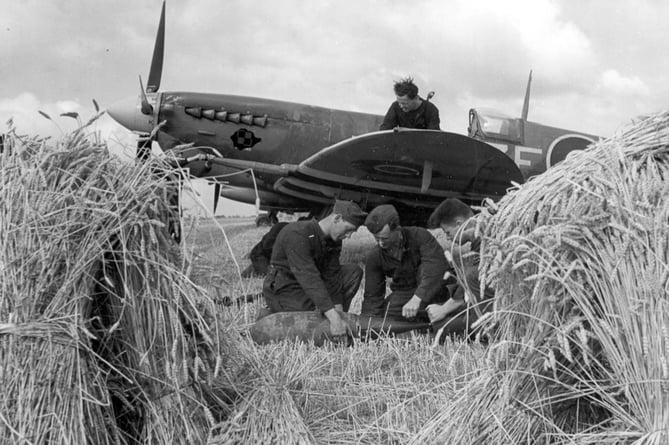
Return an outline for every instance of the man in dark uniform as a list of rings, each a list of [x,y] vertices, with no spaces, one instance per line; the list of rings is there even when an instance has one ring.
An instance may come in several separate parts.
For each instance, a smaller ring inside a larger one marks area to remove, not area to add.
[[[396,101],[392,103],[384,118],[383,122],[380,127],[380,130],[389,130],[398,127],[421,129],[425,129],[440,130],[440,121],[438,108],[428,100],[422,99],[418,94],[418,88],[413,82],[411,76],[394,83],[394,90],[396,97]]]
[[[428,228],[441,228],[452,243],[446,250],[451,254],[454,268],[461,290],[443,304],[435,304],[427,306],[427,312],[434,329],[438,329],[446,324],[450,324],[449,330],[453,333],[471,332],[471,326],[482,314],[492,310],[492,303],[494,296],[494,289],[485,286],[482,293],[479,273],[481,238],[475,235],[477,222],[471,208],[459,199],[449,198],[442,202],[434,211],[428,221]]]
[[[268,272],[263,285],[263,293],[270,312],[310,311],[315,310],[321,311],[330,322],[331,334],[336,337],[347,335],[348,326],[339,313],[347,311],[362,279],[362,269],[356,265],[341,265],[339,260],[342,246],[342,240],[350,236],[364,221],[367,215],[356,203],[337,200],[334,205],[332,214],[319,221],[314,220],[293,222],[281,230],[275,242]]]
[[[426,308],[428,304],[445,301],[448,295],[443,278],[448,266],[443,250],[435,238],[426,229],[419,227],[400,227],[399,216],[393,205],[382,205],[373,209],[366,218],[365,225],[374,236],[378,244],[366,257],[364,299],[362,305],[362,314],[398,319],[402,317],[413,320],[427,321]],[[386,297],[386,276],[391,278],[390,288],[392,292]]]

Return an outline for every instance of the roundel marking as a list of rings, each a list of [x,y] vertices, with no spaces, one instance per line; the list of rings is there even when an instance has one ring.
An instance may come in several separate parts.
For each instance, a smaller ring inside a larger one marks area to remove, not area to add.
[[[373,176],[382,175],[380,176],[409,177],[418,177],[422,176],[423,166],[412,162],[394,161],[390,161],[367,159],[362,159],[351,162],[351,166],[354,168],[364,172],[368,175]],[[437,176],[436,172],[433,176]]]
[[[546,153],[546,167],[547,169],[566,158],[569,152],[577,150],[582,150],[595,141],[591,138],[578,134],[565,134],[553,140]]]

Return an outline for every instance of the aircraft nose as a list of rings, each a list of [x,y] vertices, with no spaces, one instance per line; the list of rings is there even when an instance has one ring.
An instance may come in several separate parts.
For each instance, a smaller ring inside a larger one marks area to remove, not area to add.
[[[132,131],[145,132],[151,132],[153,128],[153,116],[142,114],[140,108],[140,102],[138,97],[129,97],[113,104],[107,108],[107,113],[122,126]]]

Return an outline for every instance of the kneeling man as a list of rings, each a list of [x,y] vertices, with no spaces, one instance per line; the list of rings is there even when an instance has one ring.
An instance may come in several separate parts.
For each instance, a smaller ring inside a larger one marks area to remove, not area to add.
[[[446,326],[449,333],[460,334],[469,334],[477,332],[471,328],[481,315],[492,310],[494,295],[494,290],[488,286],[484,286],[482,291],[479,275],[481,239],[476,233],[477,218],[471,208],[463,202],[454,198],[449,198],[442,202],[429,217],[428,226],[432,228],[440,228],[452,242],[450,249],[457,278],[463,292],[456,292],[456,296],[450,299],[443,304],[435,304],[427,306],[427,311],[435,330]]]
[[[366,260],[364,300],[362,306],[362,315],[366,315],[396,319],[406,318],[410,320],[427,321],[426,307],[430,304],[443,302],[449,297],[443,278],[448,267],[448,263],[438,242],[426,229],[419,227],[400,227],[398,211],[391,205],[382,205],[373,209],[366,218],[365,225],[374,236],[378,244],[369,253]],[[386,299],[386,277],[391,277],[390,292]]]
[[[273,249],[268,272],[263,284],[263,293],[270,313],[319,310],[329,320],[331,335],[337,337],[347,335],[348,325],[339,313],[348,311],[349,306],[359,287],[362,277],[362,269],[356,265],[340,265],[340,256],[343,239],[348,238],[364,221],[367,213],[363,212],[358,205],[352,202],[337,200],[334,205],[332,214],[319,221],[314,220],[293,222],[284,227],[278,235]]]

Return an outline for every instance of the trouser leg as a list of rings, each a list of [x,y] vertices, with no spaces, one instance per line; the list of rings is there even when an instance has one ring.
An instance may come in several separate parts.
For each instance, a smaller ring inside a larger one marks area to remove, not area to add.
[[[415,292],[415,289],[409,290],[395,291],[390,294],[387,299],[387,305],[386,314],[388,318],[403,319],[402,314],[403,307],[413,296]],[[445,302],[451,295],[452,289],[445,280],[439,289],[433,297],[430,302],[421,301],[420,305],[418,309],[418,313],[414,320],[421,321],[429,321],[427,316],[426,309],[428,304],[440,304]]]
[[[403,290],[401,291],[395,291],[388,295],[387,300],[387,304],[385,314],[387,318],[394,319],[403,319],[402,314],[402,310],[404,305],[412,298],[414,294],[414,290]],[[418,310],[424,309],[426,305],[422,302]]]
[[[342,267],[342,291],[344,300],[342,304],[344,312],[348,312],[352,301],[358,291],[363,275],[363,271],[361,267],[355,264],[344,264]]]
[[[297,288],[290,291],[285,290],[278,294],[269,294],[265,291],[264,293],[266,304],[273,313],[278,312],[308,311],[315,310],[315,306],[302,290],[301,288]]]
[[[385,313],[387,304],[387,300],[383,297],[385,297],[383,294],[376,298],[371,298],[366,295],[362,302],[361,315],[373,316],[378,317],[383,317]]]
[[[267,307],[271,310],[272,313],[279,312],[306,311],[315,310],[315,306],[298,283],[293,278],[288,278],[280,271],[270,269],[263,283],[263,293]]]

